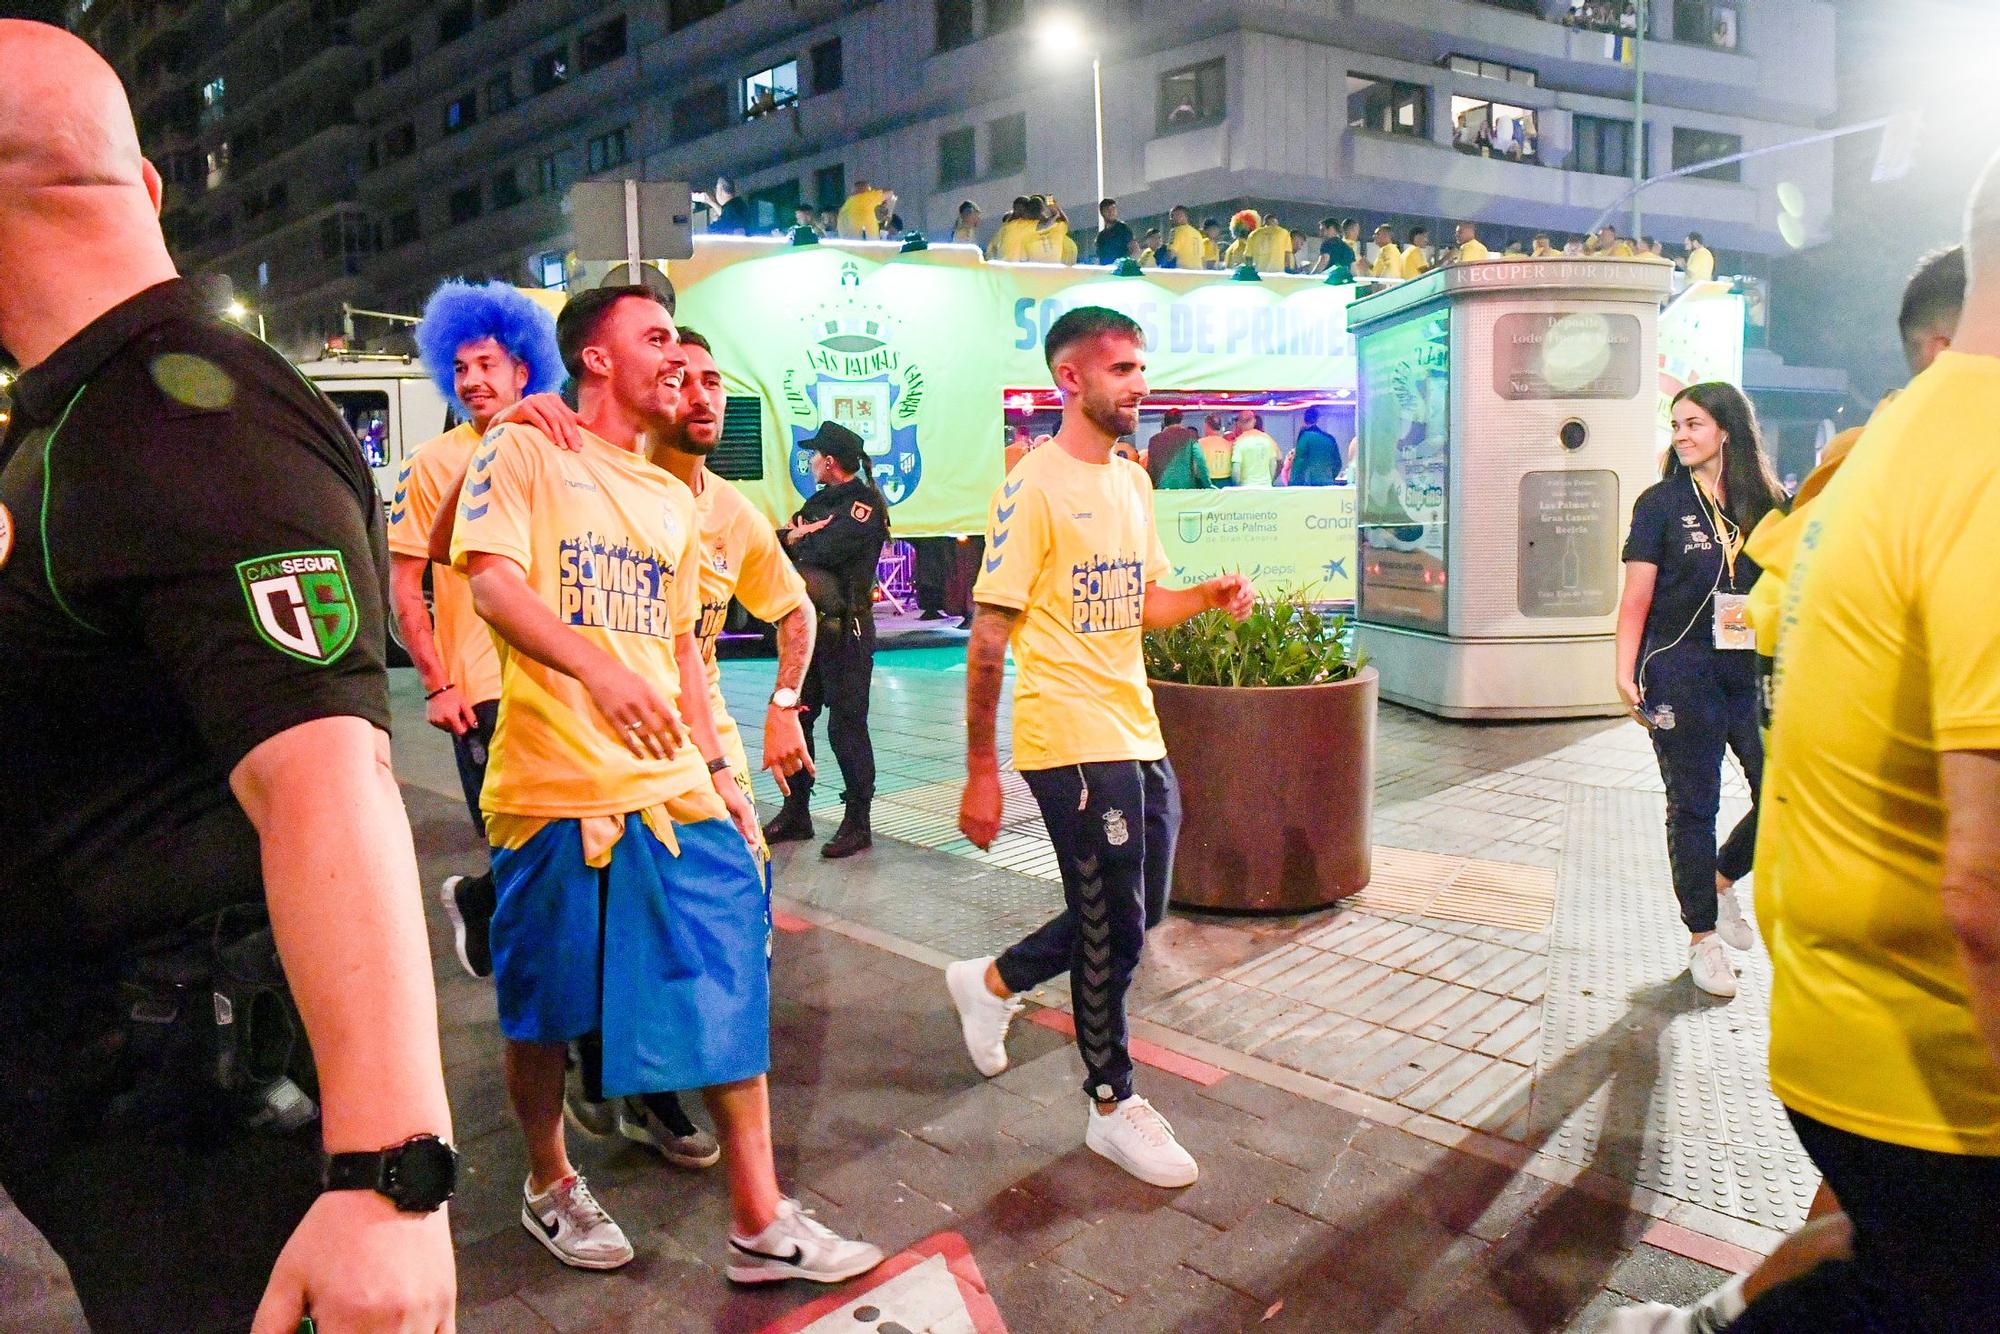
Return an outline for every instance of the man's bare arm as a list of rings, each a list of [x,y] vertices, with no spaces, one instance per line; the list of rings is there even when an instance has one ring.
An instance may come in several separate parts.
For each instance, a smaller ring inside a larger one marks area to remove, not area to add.
[[[1239,574],[1218,576],[1189,588],[1169,588],[1156,583],[1147,583],[1144,592],[1142,623],[1145,629],[1164,629],[1173,627],[1205,610],[1222,609],[1239,622],[1249,615],[1254,598],[1254,591],[1246,577]]]
[[[975,769],[997,769],[996,721],[998,704],[1004,681],[1006,650],[1020,611],[988,603],[977,603],[967,648],[967,675],[966,712],[968,765]]]
[[[2000,751],[1956,751],[1940,755],[1940,781],[1946,812],[1945,848],[1941,890],[1943,911],[1953,931],[1968,979],[1973,1013],[1994,1065],[2000,1068]]]
[[[429,610],[423,598],[422,582],[429,563],[427,558],[390,553],[390,578],[392,605],[409,656],[427,693],[450,683],[436,640]]]
[[[778,661],[775,687],[797,689],[802,686],[815,649],[817,619],[811,604],[807,601],[778,620],[775,628]]]

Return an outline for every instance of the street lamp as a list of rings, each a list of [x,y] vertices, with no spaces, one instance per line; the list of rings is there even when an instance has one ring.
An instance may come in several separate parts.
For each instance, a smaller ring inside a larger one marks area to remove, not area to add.
[[[1104,131],[1100,53],[1089,42],[1083,24],[1075,14],[1056,10],[1044,17],[1037,27],[1037,44],[1044,54],[1060,57],[1087,50],[1090,56],[1093,88],[1093,112],[1095,143],[1096,192],[1094,204],[1106,198],[1104,159]]]
[[[259,339],[267,341],[265,322],[261,312],[254,312],[239,300],[231,300],[223,311],[226,318],[241,324],[251,315],[255,313]]]

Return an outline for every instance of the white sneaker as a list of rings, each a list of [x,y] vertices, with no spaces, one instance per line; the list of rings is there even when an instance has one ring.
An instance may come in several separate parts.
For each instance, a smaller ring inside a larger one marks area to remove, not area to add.
[[[580,1134],[591,1139],[601,1140],[617,1133],[619,1128],[619,1101],[615,1099],[592,1101],[586,1096],[579,1063],[573,1061],[566,1070],[564,1089],[564,1111],[566,1120]]]
[[[1198,1164],[1177,1141],[1170,1123],[1143,1098],[1135,1095],[1120,1102],[1109,1116],[1099,1112],[1094,1101],[1087,1112],[1085,1146],[1148,1184],[1172,1188],[1189,1186],[1198,1179]]]
[[[633,1260],[634,1251],[624,1233],[597,1202],[580,1174],[573,1174],[540,1195],[530,1194],[525,1183],[521,1219],[524,1227],[565,1265],[603,1271],[620,1267]]]
[[[1695,985],[1706,993],[1724,998],[1737,995],[1737,982],[1721,937],[1711,933],[1691,946],[1689,970]]]
[[[792,1198],[781,1199],[775,1219],[761,1232],[752,1238],[729,1237],[730,1261],[726,1268],[727,1277],[738,1284],[760,1284],[798,1278],[821,1283],[837,1283],[869,1271],[882,1262],[884,1253],[872,1244],[844,1239],[811,1217]]]
[[[1675,1307],[1653,1301],[1624,1307],[1610,1313],[1600,1328],[1603,1334],[1720,1334],[1747,1309],[1741,1292],[1745,1276],[1736,1275],[1689,1307]]]
[[[1008,1029],[1023,1002],[1019,996],[1004,1000],[993,995],[985,984],[986,971],[993,962],[993,956],[950,963],[944,972],[947,988],[961,1020],[963,1039],[972,1061],[982,1075],[993,1078],[1005,1071],[1009,1063],[1005,1045]]]
[[[1750,950],[1754,944],[1754,935],[1749,921],[1745,917],[1732,891],[1718,891],[1718,915],[1715,933],[1731,948],[1741,951]]]
[[[652,1149],[677,1166],[692,1169],[704,1169],[715,1165],[721,1158],[721,1149],[714,1135],[702,1128],[691,1124],[688,1133],[680,1133],[667,1125],[638,1097],[627,1097],[618,1101],[617,1130],[624,1139]]]

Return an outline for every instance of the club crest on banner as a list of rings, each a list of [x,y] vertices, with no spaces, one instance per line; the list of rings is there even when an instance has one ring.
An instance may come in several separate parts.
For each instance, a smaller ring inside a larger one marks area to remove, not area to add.
[[[924,395],[924,377],[918,365],[896,342],[896,319],[884,308],[860,294],[860,268],[851,262],[843,266],[837,296],[813,308],[804,318],[807,346],[804,365],[785,370],[781,395],[791,439],[790,478],[801,497],[816,490],[810,471],[811,451],[804,445],[827,420],[852,430],[865,444],[868,468],[888,504],[896,506],[916,491],[923,473],[917,422]]]

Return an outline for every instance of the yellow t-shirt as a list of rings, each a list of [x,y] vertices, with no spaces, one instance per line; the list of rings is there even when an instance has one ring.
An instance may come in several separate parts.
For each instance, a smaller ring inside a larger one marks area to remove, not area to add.
[[[1028,261],[1046,263],[1062,263],[1063,243],[1069,234],[1066,222],[1056,221],[1045,227],[1029,223],[1030,230],[1026,234],[1023,243]]]
[[[1078,248],[1073,238],[1069,235],[1065,226],[1064,232],[1061,242],[1061,257],[1060,262],[1066,265],[1074,265],[1078,258]]]
[[[1217,434],[1208,434],[1199,438],[1198,447],[1202,450],[1211,478],[1225,478],[1231,475],[1234,445],[1228,436]]]
[[[1028,247],[1036,229],[1036,223],[1029,219],[1010,218],[1002,222],[990,244],[988,254],[989,258],[1003,261],[1024,262],[1029,258]]]
[[[1118,457],[1100,465],[1078,460],[1054,442],[1027,455],[1006,478],[992,503],[983,567],[974,587],[974,601],[1021,611],[1010,639],[1017,673],[1013,720],[1014,767],[1028,771],[1092,762],[1160,759],[1166,754],[1145,673],[1142,650],[1144,590],[1172,570],[1154,529],[1151,482],[1142,466]]]
[[[421,445],[404,463],[392,505],[387,537],[390,550],[396,554],[427,559],[430,530],[442,499],[457,483],[479,441],[478,432],[467,422]],[[434,631],[447,676],[471,705],[497,700],[501,692],[501,673],[494,637],[474,609],[469,582],[463,574],[436,564],[432,565]]]
[[[1178,267],[1184,270],[1201,270],[1204,266],[1204,257],[1211,245],[1202,232],[1190,224],[1183,223],[1172,227],[1167,238],[1167,247],[1175,257]]]
[[[1399,279],[1403,276],[1402,269],[1402,251],[1392,242],[1378,246],[1377,256],[1369,271],[1372,276],[1378,278]]]
[[[1775,656],[1785,587],[1806,521],[1805,509],[1827,485],[1866,427],[1851,427],[1834,436],[1823,452],[1819,463],[1798,490],[1788,512],[1773,509],[1759,522],[1743,549],[1762,571],[1748,594],[1744,610],[1756,636],[1757,652],[1767,657]]]
[[[680,693],[673,638],[696,631],[700,608],[699,548],[693,496],[684,484],[646,460],[585,430],[581,453],[559,450],[535,429],[511,423],[489,434],[471,459],[453,539],[453,567],[466,571],[470,552],[508,556],[524,569],[528,585],[561,622],[653,684],[677,710]],[[579,681],[512,650],[503,650],[500,707],[481,804],[487,812],[559,818],[633,813],[711,785],[703,759],[690,738],[667,759],[638,758],[627,749]]]
[[[1250,250],[1248,237],[1241,237],[1232,240],[1223,255],[1222,264],[1224,268],[1235,270],[1245,263],[1254,263]]]
[[[1491,251],[1475,237],[1459,247],[1458,262],[1468,264],[1486,262],[1491,258]]]
[[[1690,283],[1712,280],[1714,273],[1714,257],[1711,251],[1704,246],[1698,246],[1688,253],[1685,263],[1687,278]]]
[[[1202,240],[1202,255],[1204,267],[1218,267],[1220,262],[1219,252],[1214,240],[1204,233]]]
[[[877,188],[851,194],[843,203],[837,214],[837,228],[839,237],[849,239],[880,239],[883,224],[878,220],[878,210],[888,197],[888,192]]]
[[[1265,223],[1254,230],[1246,239],[1246,246],[1251,259],[1260,273],[1286,273],[1294,248],[1293,238],[1287,228],[1273,223]]]
[[[1399,276],[1405,279],[1413,279],[1420,276],[1429,269],[1430,265],[1421,248],[1413,244],[1407,247],[1401,252]]]
[[[1875,418],[1809,513],[1789,585],[1779,645],[1773,727],[1762,794],[1755,895],[1774,967],[1770,1054],[1773,1090],[1792,1109],[1857,1135],[1932,1152],[2000,1155],[2000,1074],[1972,1016],[1966,975],[1940,897],[1945,820],[1937,773],[1940,752],[2000,749],[2000,628],[1991,593],[2000,547],[2000,359],[1948,351]]]
[[[807,590],[795,567],[783,552],[773,528],[732,483],[709,472],[702,475],[703,489],[693,498],[700,537],[699,559],[701,608],[697,631],[706,672],[710,705],[723,746],[738,777],[748,780],[749,768],[738,728],[724,701],[716,647],[733,597],[758,619],[773,623],[807,602]]]

